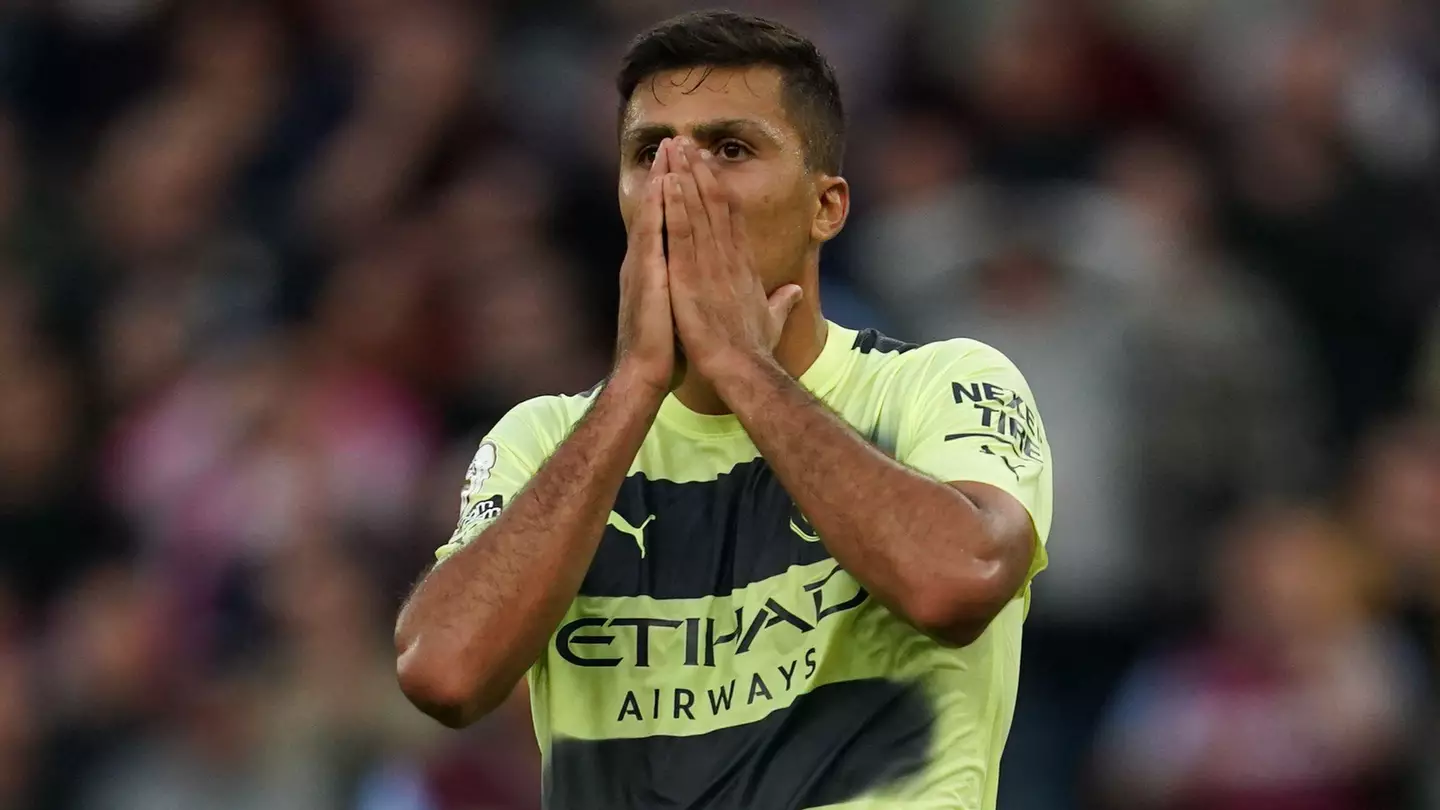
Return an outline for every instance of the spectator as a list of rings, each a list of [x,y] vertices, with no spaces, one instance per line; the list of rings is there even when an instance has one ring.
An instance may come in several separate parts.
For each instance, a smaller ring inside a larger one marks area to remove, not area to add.
[[[37,787],[37,773],[43,762],[37,754],[41,720],[36,701],[30,657],[15,634],[0,627],[0,808],[15,810],[33,806]],[[4,615],[5,605],[0,603],[0,615]]]
[[[121,563],[97,567],[79,581],[54,613],[42,659],[43,688],[38,695],[47,720],[40,764],[39,807],[74,807],[86,788],[117,757],[127,754],[135,741],[152,730],[159,718],[172,708],[167,691],[182,682],[186,661],[174,635],[174,606],[162,579]]]
[[[1139,136],[1119,143],[1108,161],[1107,177],[1134,230],[1146,271],[1135,329],[1126,348],[1132,359],[1138,467],[1145,471],[1136,501],[1148,553],[1147,566],[1160,586],[1152,595],[1156,604],[1179,609],[1182,616],[1194,616],[1200,604],[1208,541],[1225,517],[1258,502],[1296,498],[1318,492],[1322,462],[1318,384],[1290,314],[1264,282],[1247,273],[1218,241],[1199,156],[1163,136]],[[1240,407],[1247,416],[1217,425],[1217,418]]]
[[[1213,622],[1208,633],[1171,649],[1156,650],[1141,663],[1121,687],[1101,734],[1098,777],[1112,807],[1341,809],[1394,806],[1411,729],[1407,712],[1417,688],[1411,651],[1377,611],[1375,567],[1321,514],[1284,509],[1249,515],[1227,540],[1214,578]]]
[[[83,447],[80,391],[73,370],[41,346],[32,344],[24,355],[7,356],[0,350],[0,539],[0,577],[13,591],[29,620],[38,623],[53,600],[88,566],[98,559],[123,553],[128,545],[124,533],[113,522],[96,493]],[[24,343],[24,335],[12,339]]]

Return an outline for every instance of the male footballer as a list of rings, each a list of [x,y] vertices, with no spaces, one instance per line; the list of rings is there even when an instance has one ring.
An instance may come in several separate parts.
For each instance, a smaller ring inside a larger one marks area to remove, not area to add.
[[[776,23],[726,11],[670,19],[634,40],[620,71],[619,200],[628,235],[615,366],[606,381],[585,395],[540,397],[514,407],[481,443],[464,485],[460,524],[402,610],[396,631],[399,683],[415,705],[448,726],[463,727],[495,708],[526,678],[544,761],[543,796],[549,810],[681,808],[994,808],[999,762],[1013,713],[1030,580],[1045,564],[1051,505],[1050,451],[1031,391],[1017,369],[997,350],[966,338],[918,346],[826,321],[818,298],[821,246],[842,230],[851,200],[841,169],[845,122],[834,72],[810,41]]]

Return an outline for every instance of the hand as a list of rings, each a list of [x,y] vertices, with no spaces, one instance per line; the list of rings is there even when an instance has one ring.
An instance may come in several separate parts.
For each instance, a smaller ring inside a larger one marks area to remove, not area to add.
[[[787,284],[767,295],[755,267],[740,213],[733,205],[712,169],[710,153],[701,151],[687,138],[667,142],[669,167],[664,183],[664,212],[669,241],[668,271],[672,311],[686,358],[704,376],[713,380],[726,364],[758,357],[771,359],[789,315],[803,294],[799,285]]]
[[[630,229],[627,253],[620,272],[620,302],[616,373],[632,375],[661,394],[668,393],[678,382],[675,329],[672,315],[663,237],[664,219],[663,184],[669,164],[663,142],[647,177],[643,199]]]

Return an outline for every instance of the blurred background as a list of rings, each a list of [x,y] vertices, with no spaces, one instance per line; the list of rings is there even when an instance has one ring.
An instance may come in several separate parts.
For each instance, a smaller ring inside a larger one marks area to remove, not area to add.
[[[584,390],[607,373],[624,236],[616,209],[613,72],[629,36],[692,3],[651,0],[9,0],[0,9],[0,810],[530,810],[537,807],[538,761],[523,697],[467,733],[444,732],[408,706],[394,685],[390,629],[396,605],[456,522],[463,471],[480,435],[511,405],[534,394]],[[1440,6],[1420,0],[759,0],[730,5],[785,20],[817,40],[838,68],[847,97],[854,217],[824,259],[824,302],[832,319],[917,341],[969,335],[997,345],[1022,367],[1040,400],[1055,450],[1057,515],[1027,634],[1019,707],[1003,770],[1002,809],[1348,810],[1440,807],[1440,625]]]

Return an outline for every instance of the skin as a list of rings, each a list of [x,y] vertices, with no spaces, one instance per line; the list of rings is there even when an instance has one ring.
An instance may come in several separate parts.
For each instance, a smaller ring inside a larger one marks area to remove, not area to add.
[[[661,73],[638,85],[623,121],[619,152],[619,206],[628,229],[639,207],[638,188],[667,138],[683,136],[711,159],[712,172],[722,178],[747,231],[746,248],[752,260],[750,266],[766,296],[778,292],[777,309],[791,305],[791,296],[801,295],[788,317],[768,326],[779,331],[756,336],[757,345],[768,345],[784,367],[799,374],[819,356],[827,330],[818,299],[820,247],[841,231],[849,212],[849,185],[843,178],[812,171],[806,165],[804,143],[783,104],[780,73],[770,68],[731,69],[697,68]],[[705,376],[685,373],[689,364],[685,362],[676,396],[693,410],[704,413],[729,413]],[[737,285],[754,281],[748,273],[732,278]],[[719,293],[740,292],[734,288]]]
[[[662,243],[662,161],[647,182],[641,210],[629,227],[629,247],[622,268],[617,367],[585,416],[491,526],[422,577],[400,613],[395,632],[398,680],[402,690],[417,707],[448,727],[463,728],[501,705],[540,654],[576,594],[596,551],[619,488],[666,395],[674,361],[674,332]]]
[[[886,457],[795,382],[820,354],[827,333],[818,298],[819,248],[842,229],[850,206],[846,181],[807,167],[801,135],[783,107],[780,76],[772,69],[758,68],[667,71],[639,85],[627,109],[621,134],[619,199],[631,246],[621,273],[622,302],[615,373],[585,418],[495,524],[423,579],[401,615],[396,634],[401,686],[416,704],[448,725],[466,725],[500,703],[544,648],[590,565],[615,495],[667,392],[697,412],[734,413],[837,561],[893,612],[945,645],[973,642],[1020,589],[1034,553],[1035,532],[1025,507],[1002,490],[974,482],[935,482]],[[661,223],[668,233],[668,260],[661,250]],[[884,493],[886,509],[873,509],[875,493]]]

